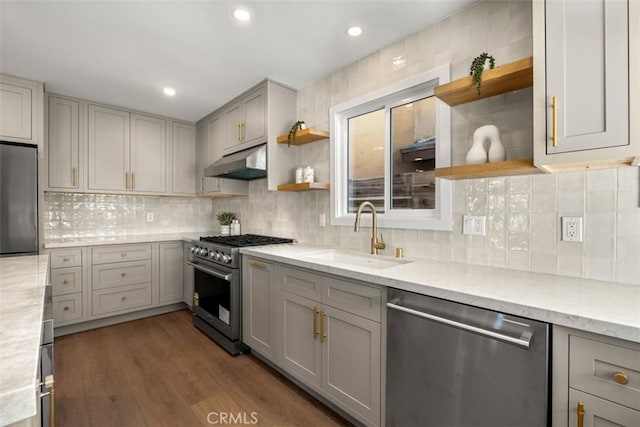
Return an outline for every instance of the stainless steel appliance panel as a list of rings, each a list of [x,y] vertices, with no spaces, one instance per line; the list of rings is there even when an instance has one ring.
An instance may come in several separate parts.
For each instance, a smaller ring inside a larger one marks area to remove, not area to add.
[[[38,250],[37,204],[37,147],[29,145],[0,142],[0,256],[37,254]]]
[[[387,356],[387,394],[386,425],[395,426],[547,426],[549,419],[549,380],[548,357],[549,325],[544,323],[394,289],[389,289]]]

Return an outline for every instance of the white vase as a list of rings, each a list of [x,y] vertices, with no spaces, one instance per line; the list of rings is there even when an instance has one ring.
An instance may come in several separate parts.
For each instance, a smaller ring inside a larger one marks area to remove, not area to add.
[[[466,158],[466,164],[479,164],[487,162],[487,153],[484,147],[484,139],[476,138],[476,133],[474,133],[473,142],[472,146],[468,152]]]
[[[230,225],[220,225],[220,233],[222,236],[226,236],[230,235]]]

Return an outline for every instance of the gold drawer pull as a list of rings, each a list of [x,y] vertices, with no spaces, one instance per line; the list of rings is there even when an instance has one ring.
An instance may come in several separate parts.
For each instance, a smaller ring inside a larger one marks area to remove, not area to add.
[[[324,320],[327,316],[327,315],[322,309],[320,312],[320,341],[323,342],[327,337],[327,335],[324,329]]]
[[[126,273],[122,272],[121,275],[121,277],[125,277],[126,275]]]
[[[122,252],[121,255],[121,257],[126,257],[127,255],[127,253],[126,252]]]
[[[73,167],[72,170],[72,185],[73,187],[77,187],[78,185],[78,171],[77,167]]]
[[[315,340],[320,334],[320,333],[317,329],[317,314],[319,314],[319,310],[314,306],[312,311],[313,313],[313,339]]]
[[[627,375],[625,373],[621,372],[616,372],[613,376],[614,381],[619,384],[624,385],[628,384],[629,380]]]
[[[264,269],[267,267],[264,264],[256,262],[250,262],[250,265],[257,268]]]
[[[68,262],[71,260],[67,257],[64,257],[63,260],[63,262]]]
[[[194,295],[193,305],[195,306],[199,306],[199,293],[195,292]]]
[[[583,427],[584,425],[584,413],[585,415],[584,408],[584,404],[580,402],[577,405],[577,427]]]
[[[127,300],[127,297],[126,296],[122,296],[121,298],[121,302],[122,300],[123,302]]]
[[[66,306],[62,309],[65,311],[69,311],[70,307],[69,309],[69,306]]]
[[[552,146],[555,147],[557,146],[557,106],[558,108],[557,100],[556,96],[553,96],[551,101],[552,115]]]
[[[63,279],[63,284],[65,285],[69,284],[69,281],[65,279],[64,281]]]

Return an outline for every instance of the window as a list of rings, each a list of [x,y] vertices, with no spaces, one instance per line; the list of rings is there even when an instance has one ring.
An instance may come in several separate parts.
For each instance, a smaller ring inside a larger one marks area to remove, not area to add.
[[[434,167],[450,166],[450,108],[435,99],[433,92],[435,86],[448,81],[448,67],[442,67],[331,108],[331,196],[332,225],[352,225],[358,205],[364,201],[371,201],[377,208],[380,227],[451,230],[451,183],[434,177]]]

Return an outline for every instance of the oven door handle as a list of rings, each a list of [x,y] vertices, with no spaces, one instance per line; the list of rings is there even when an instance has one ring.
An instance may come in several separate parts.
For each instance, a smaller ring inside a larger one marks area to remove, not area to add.
[[[223,274],[214,270],[213,270],[191,262],[186,263],[192,267],[196,269],[209,274],[226,281],[231,281],[232,275],[233,274]]]

